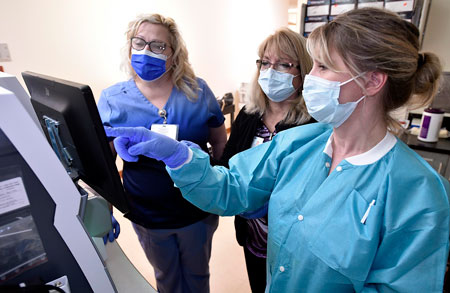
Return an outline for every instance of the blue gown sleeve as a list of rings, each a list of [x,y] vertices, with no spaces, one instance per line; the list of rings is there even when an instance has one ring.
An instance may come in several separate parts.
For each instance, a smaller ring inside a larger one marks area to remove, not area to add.
[[[193,157],[190,162],[175,170],[166,168],[173,181],[186,199],[204,211],[225,216],[240,214],[247,211],[254,211],[260,208],[268,201],[277,181],[280,165],[285,158],[312,140],[320,136],[326,141],[332,130],[327,124],[309,124],[286,130],[276,135],[273,140],[237,154],[229,160],[229,169],[221,166],[210,167],[209,155],[199,150],[193,149]]]
[[[406,180],[404,175],[392,176],[385,184],[388,196],[386,198],[382,236],[373,264],[368,276],[363,292],[442,292],[442,286],[446,267],[449,245],[449,182],[436,173],[429,173],[429,176],[418,176],[412,180]],[[397,173],[408,172],[408,178],[414,171],[401,169]]]
[[[268,201],[276,180],[276,176],[281,158],[277,154],[276,144],[281,142],[273,141],[245,151],[238,154],[230,159],[230,169],[220,166],[211,167],[208,154],[193,148],[193,157],[191,162],[176,170],[167,169],[171,177],[186,199],[203,210],[212,213],[225,216],[236,215],[248,210],[252,211],[261,207]]]

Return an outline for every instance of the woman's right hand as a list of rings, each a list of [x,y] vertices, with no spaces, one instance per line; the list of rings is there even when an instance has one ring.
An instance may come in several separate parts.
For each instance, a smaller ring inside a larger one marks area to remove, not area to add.
[[[126,161],[135,162],[138,160],[138,156],[142,155],[162,161],[170,168],[175,168],[180,166],[187,161],[189,154],[189,148],[185,143],[179,142],[162,134],[155,132],[143,127],[105,127],[106,134],[110,137],[116,137],[114,140],[114,145],[117,152],[122,159]]]

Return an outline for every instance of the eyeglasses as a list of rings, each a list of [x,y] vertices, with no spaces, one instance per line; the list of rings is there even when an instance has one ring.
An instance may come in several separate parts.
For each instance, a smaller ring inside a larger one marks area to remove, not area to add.
[[[272,63],[266,60],[262,60],[258,59],[257,61],[256,59],[256,64],[258,65],[261,70],[266,70],[273,66],[273,69],[280,72],[288,72],[291,68],[295,67],[296,68],[300,68],[299,65],[296,65],[292,63],[284,63],[286,62],[280,63]]]
[[[146,42],[146,41],[141,38],[137,37],[133,37],[132,39],[131,37],[131,47],[136,50],[140,51],[144,49],[148,44],[149,46],[150,51],[156,54],[160,54],[163,53],[166,48],[167,44],[163,42],[157,41]]]

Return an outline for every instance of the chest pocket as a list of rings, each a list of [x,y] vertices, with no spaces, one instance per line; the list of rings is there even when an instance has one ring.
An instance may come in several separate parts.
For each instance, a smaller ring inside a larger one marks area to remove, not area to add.
[[[379,241],[379,235],[381,219],[381,204],[371,206],[364,224],[360,222],[369,209],[371,198],[369,202],[357,190],[352,190],[345,200],[338,206],[333,209],[318,229],[318,231],[310,241],[308,247],[317,257],[331,268],[339,272],[349,278],[358,281],[365,281],[376,253]]]

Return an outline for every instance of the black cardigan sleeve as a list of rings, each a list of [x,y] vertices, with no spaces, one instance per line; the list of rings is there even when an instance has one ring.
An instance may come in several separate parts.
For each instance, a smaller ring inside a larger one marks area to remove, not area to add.
[[[255,114],[247,114],[244,107],[239,113],[232,125],[230,135],[228,140],[226,144],[219,164],[228,167],[228,162],[231,157],[238,153],[247,149],[251,147],[252,142],[257,129],[262,123],[259,115]]]

